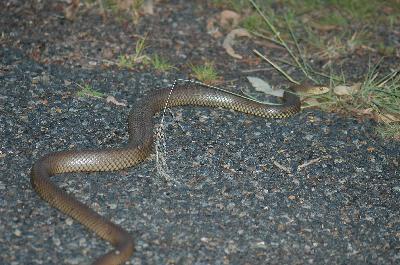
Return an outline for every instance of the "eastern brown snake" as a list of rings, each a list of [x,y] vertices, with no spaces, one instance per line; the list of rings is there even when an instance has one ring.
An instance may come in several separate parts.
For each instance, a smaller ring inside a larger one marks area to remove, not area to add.
[[[98,258],[93,264],[111,265],[125,263],[134,252],[134,239],[127,231],[103,217],[51,182],[50,177],[56,174],[71,172],[113,171],[135,166],[147,158],[152,151],[153,141],[153,115],[163,109],[168,101],[168,107],[188,105],[210,107],[220,107],[267,118],[286,118],[300,111],[300,100],[295,94],[284,92],[282,105],[266,105],[239,95],[199,84],[192,84],[188,86],[176,86],[170,94],[170,89],[157,90],[150,93],[130,111],[128,124],[129,140],[127,146],[112,149],[75,150],[51,153],[39,159],[34,165],[31,172],[31,182],[33,187],[40,196],[51,205],[79,222],[105,240],[111,243],[115,249]]]

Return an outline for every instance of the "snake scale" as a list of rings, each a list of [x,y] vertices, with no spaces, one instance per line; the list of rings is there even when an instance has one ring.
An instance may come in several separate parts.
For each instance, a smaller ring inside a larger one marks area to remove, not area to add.
[[[132,236],[122,228],[99,214],[51,182],[50,177],[56,174],[71,172],[113,171],[135,166],[147,158],[151,154],[153,143],[153,115],[165,107],[167,102],[168,107],[188,105],[210,107],[220,107],[267,118],[286,118],[300,111],[300,99],[292,93],[284,92],[282,105],[267,105],[230,92],[199,84],[184,85],[175,86],[171,94],[171,89],[162,89],[151,92],[131,110],[128,120],[129,141],[125,147],[110,149],[74,150],[51,153],[41,158],[33,165],[31,173],[31,183],[35,191],[52,206],[76,220],[99,236],[113,245],[115,249],[96,259],[93,264],[100,265],[112,265],[121,264],[128,260],[134,251],[134,241]]]

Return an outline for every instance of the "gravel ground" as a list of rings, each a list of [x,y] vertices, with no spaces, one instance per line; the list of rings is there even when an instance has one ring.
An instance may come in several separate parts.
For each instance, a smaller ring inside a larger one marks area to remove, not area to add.
[[[317,111],[304,111],[292,118],[283,120],[269,120],[224,110],[223,109],[175,108],[166,116],[167,161],[171,176],[180,184],[172,185],[157,174],[154,155],[137,167],[121,172],[85,174],[65,174],[53,178],[56,183],[99,212],[134,234],[137,247],[131,260],[133,264],[400,264],[400,210],[398,204],[400,197],[400,142],[383,141],[375,135],[372,121],[355,119]],[[126,122],[129,108],[149,90],[170,85],[172,79],[146,71],[133,72],[101,67],[83,68],[31,59],[23,48],[3,43],[0,50],[0,264],[88,264],[96,257],[105,253],[110,246],[40,199],[30,186],[29,173],[33,162],[46,153],[74,148],[90,148],[118,146],[127,141]],[[78,85],[86,80],[101,93],[114,96],[118,100],[128,102],[127,106],[117,106],[98,98],[77,96]]]

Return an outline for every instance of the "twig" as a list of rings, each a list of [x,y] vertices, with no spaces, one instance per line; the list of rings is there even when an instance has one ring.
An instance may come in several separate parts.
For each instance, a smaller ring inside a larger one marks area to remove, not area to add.
[[[315,74],[323,77],[328,79],[332,79],[336,81],[340,82],[343,81],[339,78],[335,77],[331,75],[328,75],[324,73],[317,71],[313,69],[309,69],[311,72]],[[277,58],[276,59],[277,61],[288,65],[294,67],[298,68],[300,67],[290,62],[283,59]]]
[[[280,169],[288,173],[292,173],[291,172],[290,168],[284,166],[275,161],[273,161],[273,164],[279,168]]]
[[[277,70],[282,74],[291,82],[298,85],[301,83],[293,79],[284,71],[277,65],[271,61],[255,49],[252,51],[257,54],[259,56],[265,60],[270,64]]]
[[[298,166],[297,169],[299,171],[304,168],[312,164],[319,162],[321,159],[319,158],[315,158],[317,159],[313,159],[306,162]]]
[[[284,46],[287,51],[292,58],[301,69],[301,65],[297,58],[292,51],[285,42],[280,35],[280,34],[277,30],[264,14],[260,9],[255,3],[253,0],[250,0],[250,1],[253,6],[264,20],[275,36],[280,44],[280,45]]]
[[[287,20],[286,16],[285,19],[285,20],[289,30],[291,36],[293,40],[298,53],[300,57],[302,63],[301,63],[296,60],[295,60],[299,68],[300,68],[307,78],[311,79],[314,82],[316,82],[312,76],[310,76],[306,69],[306,68],[310,68],[305,59],[300,48],[299,44],[290,24]]]
[[[242,73],[250,73],[262,71],[269,71],[274,69],[273,67],[270,67],[266,68],[261,68],[255,69],[241,70]]]
[[[281,43],[278,41],[272,38],[266,36],[260,33],[253,31],[248,31],[252,34],[256,36],[267,40],[279,46],[281,46],[281,48],[283,47],[282,43]]]

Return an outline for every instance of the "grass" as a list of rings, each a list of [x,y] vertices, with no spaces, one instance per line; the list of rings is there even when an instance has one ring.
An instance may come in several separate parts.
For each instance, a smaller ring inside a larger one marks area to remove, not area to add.
[[[331,70],[329,73],[319,72],[312,68],[302,46],[300,45],[296,36],[297,31],[292,27],[294,19],[292,14],[283,17],[286,24],[286,30],[288,34],[284,35],[268,16],[268,15],[261,10],[258,4],[253,0],[249,0],[264,23],[263,30],[258,29],[262,36],[268,31],[272,34],[271,39],[280,46],[284,47],[289,56],[290,61],[285,61],[281,59],[276,59],[281,63],[289,64],[300,70],[306,79],[314,83],[329,82],[329,86],[333,89],[329,93],[321,95],[314,96],[318,103],[312,105],[328,110],[338,110],[360,116],[368,115],[381,123],[377,129],[377,133],[382,136],[400,139],[400,68],[393,71],[385,75],[379,72],[379,63],[370,67],[359,89],[355,93],[347,95],[340,95],[334,90],[339,84],[350,89],[352,84],[347,84],[345,74],[335,75],[332,69],[334,65],[328,64]],[[325,54],[319,54],[320,57],[330,58],[335,56],[333,54],[342,52],[338,49],[346,49],[346,46],[356,46],[358,41],[356,34],[353,34],[352,38],[348,38],[346,43],[339,42],[338,39],[332,38],[332,45],[326,47],[326,43],[320,43],[316,42],[321,48],[325,48]],[[271,65],[288,80],[296,84],[300,82],[295,80],[287,73],[275,62],[256,50],[253,50],[257,55]],[[312,32],[307,32],[311,42],[319,39]],[[346,4],[346,8],[350,10],[357,7]],[[364,10],[358,11],[364,14],[370,9],[366,6]],[[259,21],[252,17],[250,21],[257,21],[258,26]],[[315,3],[311,0],[305,1],[311,3]]]
[[[252,32],[256,31],[261,28],[264,24],[263,20],[261,19],[259,15],[255,14],[251,14],[251,15],[245,17],[241,22],[241,26],[242,26],[249,31]]]
[[[400,140],[400,123],[394,123],[390,124],[380,125],[376,127],[376,132],[381,138],[390,139]]]
[[[118,61],[117,65],[122,68],[126,68],[130,69],[134,68],[135,63],[134,61],[130,55],[124,54],[125,55],[121,55],[118,57]]]
[[[374,66],[376,67],[370,67],[370,70],[367,75],[358,96],[361,101],[361,108],[367,108],[371,107],[377,112],[385,114],[385,113],[392,114],[400,114],[400,69],[389,74],[379,79],[379,73],[377,69],[379,65]]]
[[[383,36],[379,33],[382,27],[388,27],[395,30],[400,19],[400,2],[397,0],[386,0],[388,1],[374,0],[367,1],[361,0],[279,0],[275,1],[267,0],[247,1],[241,0],[216,0],[211,1],[214,5],[222,8],[231,9],[245,15],[241,22],[241,26],[252,32],[262,33],[265,28],[265,23],[262,18],[254,8],[252,2],[256,4],[275,26],[277,31],[282,37],[287,39],[291,36],[287,27],[287,23],[291,24],[294,31],[298,33],[302,33],[302,39],[308,43],[309,50],[309,54],[321,53],[327,56],[336,56],[334,57],[327,57],[327,59],[344,57],[350,53],[354,52],[355,48],[369,46],[384,55],[393,55],[393,44],[387,43]],[[324,52],[325,47],[330,47],[331,52],[327,53]],[[271,37],[268,33],[265,37]],[[349,43],[345,40],[351,40]],[[336,36],[335,40],[331,39]]]
[[[146,37],[145,37],[138,39],[138,40],[135,45],[135,53],[131,55],[125,54],[119,56],[118,59],[117,65],[122,68],[124,68],[133,69],[137,64],[142,63],[146,64],[149,60],[149,57],[145,54],[146,44]]]
[[[171,70],[176,68],[171,64],[164,58],[160,56],[157,54],[156,54],[151,57],[150,61],[153,67],[156,71],[165,72]]]
[[[169,71],[175,68],[172,64],[169,63],[166,59],[161,56],[157,54],[151,55],[153,56],[148,56],[145,52],[147,46],[146,41],[146,37],[138,39],[135,45],[135,51],[132,55],[127,54],[123,54],[118,57],[117,65],[122,68],[134,69],[137,65],[142,65],[146,66],[150,64],[157,71],[164,72]]]
[[[89,84],[85,84],[84,86],[77,84],[81,89],[81,90],[77,92],[77,96],[80,97],[89,97],[102,98],[105,96],[104,93],[99,92],[93,89]]]
[[[141,16],[140,14],[140,10],[144,3],[144,0],[134,0],[131,9],[132,15],[132,19],[134,23],[134,24],[138,24]]]
[[[211,62],[207,62],[203,65],[190,65],[190,67],[193,73],[193,76],[198,80],[202,82],[207,84],[211,84],[216,82],[218,78],[218,75],[214,66]]]
[[[102,9],[106,10],[110,10],[112,13],[116,14],[120,8],[119,7],[116,1],[112,0],[93,0],[89,2],[97,2],[102,8]]]
[[[99,7],[103,15],[106,15],[106,13],[110,13],[114,16],[120,21],[126,21],[130,16],[134,24],[138,23],[141,16],[140,11],[143,5],[144,0],[133,0],[129,1],[127,0],[123,1],[111,0],[85,0],[84,2],[88,5],[95,5]]]
[[[242,9],[243,8],[248,6],[248,1],[246,0],[214,0],[210,2],[217,7],[225,8],[229,8],[234,10],[238,12],[240,12]]]
[[[145,37],[138,39],[138,40],[135,45],[135,50],[134,59],[137,60],[138,60],[144,57],[144,53],[146,46],[146,37]]]
[[[399,17],[400,3],[396,0],[385,0],[387,1],[373,0],[368,1],[360,0],[304,0],[300,1],[296,0],[279,0],[275,1],[267,0],[258,0],[256,4],[266,10],[280,14],[288,12],[293,12],[297,17],[307,14],[312,14],[331,23],[338,24],[346,24],[350,23],[355,19],[363,21],[373,21],[371,20],[388,21]],[[236,12],[240,12],[251,7],[250,1],[246,0],[214,0],[216,1],[211,1],[214,5],[235,10]],[[389,17],[382,15],[381,10],[385,10],[386,13],[389,13]]]

